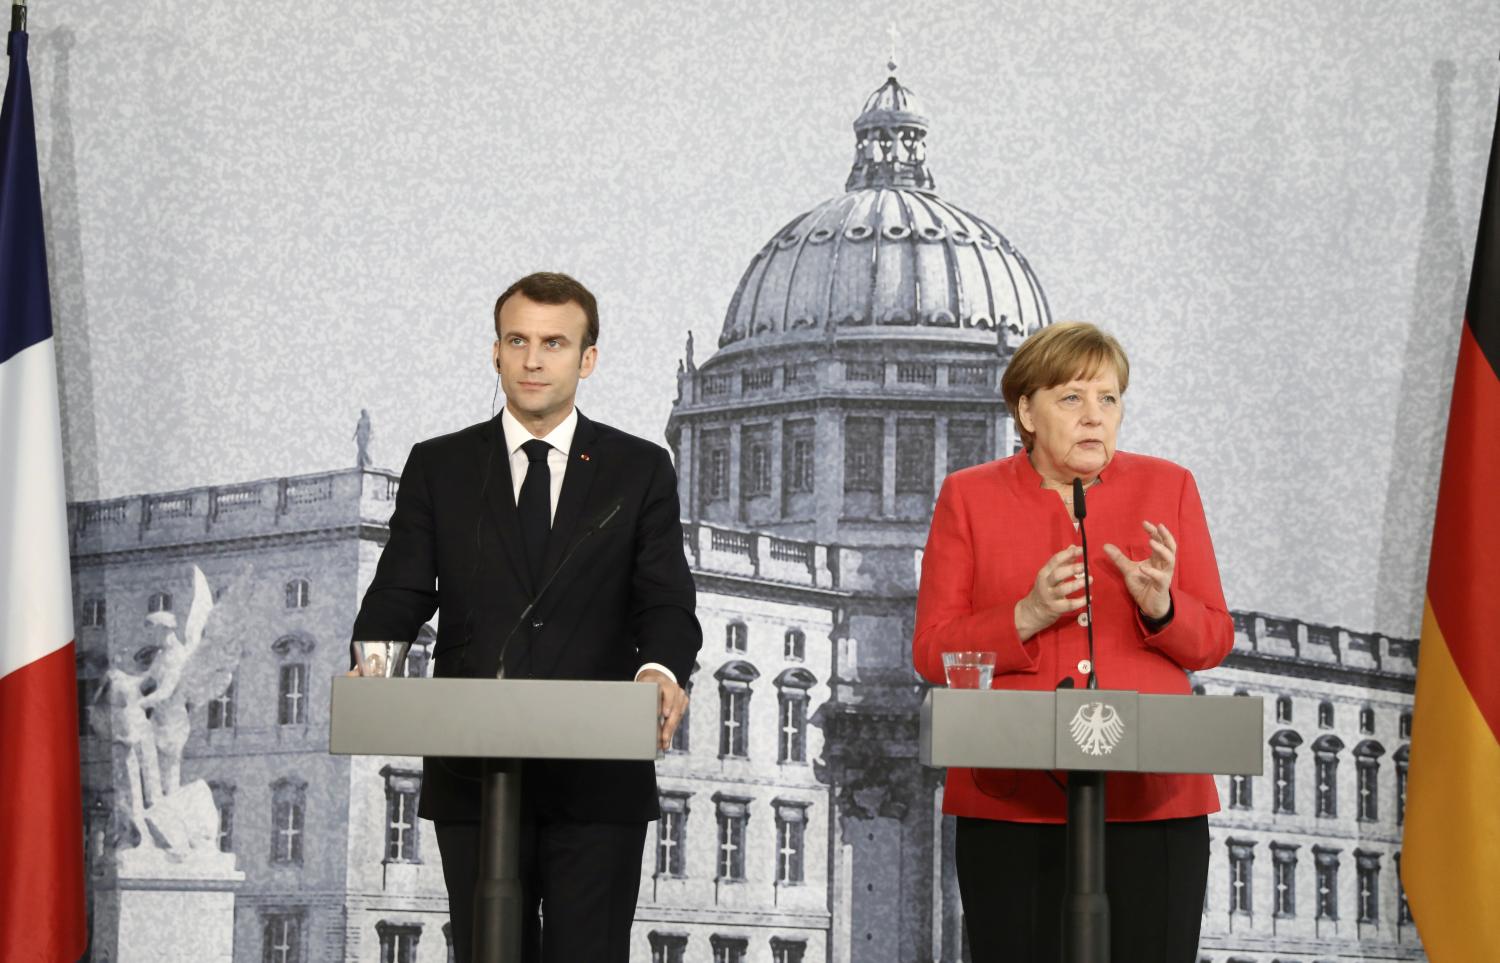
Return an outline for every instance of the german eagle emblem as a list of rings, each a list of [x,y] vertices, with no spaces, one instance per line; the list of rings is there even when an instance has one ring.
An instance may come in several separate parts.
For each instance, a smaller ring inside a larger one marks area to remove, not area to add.
[[[1120,740],[1125,728],[1117,710],[1112,706],[1102,702],[1092,702],[1081,705],[1069,723],[1069,731],[1075,743],[1085,754],[1098,756],[1110,753]]]

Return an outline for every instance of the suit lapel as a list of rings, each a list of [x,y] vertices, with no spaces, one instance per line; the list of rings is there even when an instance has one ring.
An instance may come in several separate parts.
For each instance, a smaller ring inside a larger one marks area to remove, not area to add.
[[[596,433],[593,423],[579,412],[562,487],[554,513],[542,569],[543,583],[557,567],[571,544],[586,506],[594,475],[596,462],[593,457],[592,448]]]
[[[514,486],[511,474],[509,452],[499,416],[491,420],[485,437],[488,442],[479,447],[476,452],[482,479],[488,471],[487,483],[483,492],[484,508],[497,530],[502,553],[506,556],[520,584],[526,586],[526,594],[531,597],[535,591],[523,551],[518,513],[515,505]]]

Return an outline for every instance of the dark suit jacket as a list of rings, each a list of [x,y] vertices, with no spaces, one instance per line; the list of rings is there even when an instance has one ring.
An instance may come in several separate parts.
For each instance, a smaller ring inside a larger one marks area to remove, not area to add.
[[[686,683],[701,641],[693,583],[684,553],[675,472],[665,449],[586,418],[580,412],[539,583],[558,567],[571,547],[579,546],[508,645],[504,658],[507,678],[631,680],[644,662],[660,662]],[[354,624],[354,640],[412,639],[436,609],[441,611],[435,650],[435,677],[494,677],[499,669],[502,645],[536,590],[526,564],[503,430],[499,418],[415,445],[403,470],[389,537]],[[654,766],[649,762],[546,762],[528,763],[523,782],[528,802],[540,811],[584,821],[635,822],[657,817]],[[479,817],[479,785],[474,761],[426,759],[419,815],[427,819],[473,820]],[[584,535],[618,504],[619,508],[607,524]]]

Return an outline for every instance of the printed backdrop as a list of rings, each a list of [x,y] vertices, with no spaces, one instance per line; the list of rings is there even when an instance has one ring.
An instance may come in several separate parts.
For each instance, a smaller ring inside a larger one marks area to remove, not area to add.
[[[728,304],[751,256],[793,216],[842,191],[854,145],[850,123],[893,62],[931,120],[927,157],[941,196],[991,221],[1028,257],[1057,319],[1091,319],[1119,336],[1133,360],[1122,444],[1190,466],[1204,494],[1230,608],[1396,639],[1416,637],[1447,402],[1500,70],[1500,10],[1483,1],[1218,4],[1012,3],[520,4],[456,0],[443,4],[58,0],[34,8],[32,60],[60,359],[70,501],[81,504],[353,467],[359,410],[371,412],[374,466],[398,472],[412,443],[489,416],[491,305],[507,282],[534,269],[565,269],[600,293],[600,368],[579,395],[590,416],[662,441],[689,332],[700,364],[714,351]],[[303,934],[303,959],[373,958],[376,945]],[[260,959],[269,933],[239,907],[233,958]],[[1415,954],[1409,935],[1347,927],[1333,940],[1346,949],[1366,938]],[[111,634],[134,626],[142,599],[109,604]],[[1262,933],[1243,957],[1271,959],[1276,937]],[[828,941],[830,959],[875,952]],[[830,894],[824,912],[836,922],[849,905]],[[915,938],[941,957],[953,941]],[[358,595],[339,600],[346,625]],[[1250,915],[1272,916],[1269,893]],[[179,618],[191,598],[182,574]],[[421,959],[443,945],[423,938]]]

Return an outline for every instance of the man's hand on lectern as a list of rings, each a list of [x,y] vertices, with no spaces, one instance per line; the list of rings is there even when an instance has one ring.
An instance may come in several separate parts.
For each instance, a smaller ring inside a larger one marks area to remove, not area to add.
[[[664,751],[670,748],[672,738],[688,706],[689,696],[685,690],[663,673],[655,669],[646,669],[639,674],[635,681],[640,682],[654,682],[658,687],[659,700],[658,717],[659,726],[658,739],[659,748]]]

